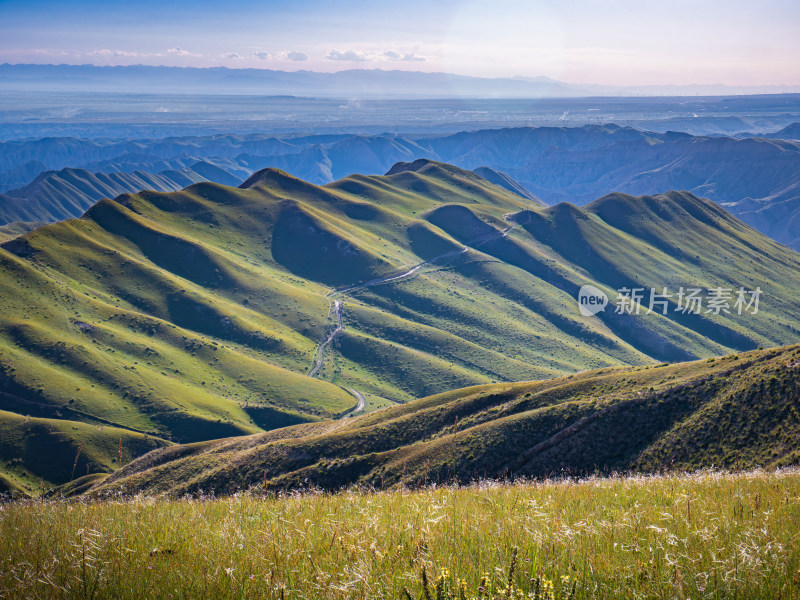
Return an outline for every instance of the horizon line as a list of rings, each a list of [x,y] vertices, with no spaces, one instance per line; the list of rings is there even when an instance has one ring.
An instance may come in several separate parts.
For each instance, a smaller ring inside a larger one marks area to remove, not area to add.
[[[320,71],[309,69],[286,70],[255,67],[229,67],[222,65],[203,66],[155,65],[140,63],[128,65],[102,65],[90,63],[16,63],[2,62],[0,67],[89,67],[101,69],[132,68],[173,69],[201,71],[208,70],[247,71],[281,73],[291,74],[296,73],[310,73],[320,75],[333,75],[350,72],[379,73],[396,73],[447,76],[486,81],[513,81],[533,84],[537,83],[544,84],[550,83],[581,87],[644,88],[663,87],[672,88],[717,87],[737,89],[746,88],[800,88],[800,83],[728,84],[719,82],[711,83],[700,83],[696,82],[684,84],[668,83],[653,83],[631,84],[572,82],[560,80],[546,75],[521,75],[490,77],[442,71],[428,71],[397,69],[367,68],[348,68],[335,71]],[[757,93],[741,94],[743,95],[753,95]],[[800,93],[799,91],[785,93]]]

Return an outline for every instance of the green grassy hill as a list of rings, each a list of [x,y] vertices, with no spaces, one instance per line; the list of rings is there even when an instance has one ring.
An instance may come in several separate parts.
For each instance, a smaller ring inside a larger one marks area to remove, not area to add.
[[[120,442],[133,455],[143,450],[125,436],[144,435],[159,445],[196,442],[343,416],[359,405],[354,389],[365,397],[367,410],[468,386],[546,378],[587,369],[704,357],[797,341],[796,291],[800,289],[800,255],[758,234],[711,203],[685,193],[636,198],[615,193],[581,209],[565,203],[550,208],[450,165],[423,160],[398,164],[387,176],[352,176],[319,188],[271,168],[256,173],[238,189],[204,182],[173,193],[142,192],[99,201],[83,217],[46,226],[0,245],[0,425],[10,441],[0,449],[0,472],[6,485],[32,490],[42,481],[60,485],[76,476],[112,470]],[[575,295],[588,282],[613,295],[619,286],[763,288],[759,314],[616,314],[610,309],[592,318],[579,315]],[[43,465],[22,457],[23,422],[16,417],[45,420],[66,459]],[[80,450],[84,426],[94,427],[105,441],[94,454]],[[74,428],[52,426],[56,420],[75,424]],[[330,336],[330,342],[320,354],[318,345]],[[316,362],[315,378],[306,376]]]
[[[272,491],[313,487],[333,489],[356,484],[381,488],[434,483],[467,482],[482,478],[541,477],[618,472],[651,472],[719,467],[733,469],[793,465],[800,461],[797,439],[800,434],[800,345],[686,363],[600,369],[538,382],[484,385],[448,392],[343,421],[300,425],[257,435],[160,449],[130,464],[93,489],[97,495],[135,490],[153,494],[181,495],[212,491],[223,495],[242,490]]]

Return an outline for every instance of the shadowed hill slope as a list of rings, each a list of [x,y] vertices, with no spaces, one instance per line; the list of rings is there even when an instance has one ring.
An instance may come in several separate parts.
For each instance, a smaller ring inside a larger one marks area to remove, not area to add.
[[[145,448],[132,440],[139,434],[159,445],[200,441],[341,416],[363,404],[366,410],[473,385],[547,378],[584,369],[690,359],[791,342],[797,339],[796,293],[800,286],[800,255],[765,238],[712,203],[682,192],[644,198],[612,194],[582,209],[565,203],[548,208],[452,165],[423,160],[400,164],[385,176],[353,175],[320,188],[274,169],[261,170],[238,188],[203,182],[174,193],[142,192],[99,201],[81,218],[46,226],[0,245],[0,412],[8,443],[0,448],[0,473],[20,488],[111,470],[122,446],[123,459]],[[646,310],[651,289],[763,288],[759,312],[680,312],[675,297],[666,302],[664,312]],[[614,301],[619,287],[646,288],[639,314],[616,313],[612,306],[593,317],[580,315],[575,297],[583,284],[594,284]],[[58,451],[71,457],[70,468],[46,469],[21,450],[27,418],[42,420],[40,429],[68,444]],[[84,426],[94,427],[101,442],[81,450]],[[57,421],[76,423],[75,428],[54,426]]]
[[[472,171],[490,182],[505,188],[523,197],[533,200],[539,201],[535,196],[506,174],[502,172],[496,171],[487,167],[478,167]]]
[[[800,431],[800,346],[791,346],[696,362],[596,370],[541,382],[487,385],[448,392],[346,421],[300,425],[264,434],[157,450],[123,468],[91,491],[98,496],[134,490],[150,494],[182,495],[209,492],[228,494],[243,490],[276,491],[314,487],[333,489],[356,484],[381,488],[457,481],[464,483],[480,478],[542,477],[626,471],[655,472],[666,469],[691,470],[710,467],[736,468],[771,467],[798,464],[800,454],[796,441]]]

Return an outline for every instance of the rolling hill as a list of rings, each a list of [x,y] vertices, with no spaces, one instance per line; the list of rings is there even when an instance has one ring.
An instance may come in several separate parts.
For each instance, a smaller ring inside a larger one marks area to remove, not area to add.
[[[756,232],[713,203],[682,192],[640,197],[612,193],[581,208],[566,203],[548,207],[452,165],[421,160],[395,165],[386,176],[351,175],[320,188],[272,168],[257,172],[238,188],[203,182],[172,193],[147,191],[99,201],[80,218],[45,226],[0,245],[0,432],[0,468],[7,486],[31,490],[41,480],[58,485],[80,474],[101,474],[149,447],[201,441],[338,417],[469,386],[549,378],[588,369],[696,359],[797,341],[796,293],[800,286],[800,255]],[[762,289],[759,311],[679,311],[675,297],[662,304],[664,310],[646,311],[653,289]],[[646,288],[642,310],[581,315],[575,297],[589,283],[616,303],[619,288]],[[86,427],[94,428],[96,441],[84,443]],[[61,459],[42,460],[56,452]]]
[[[800,459],[796,442],[800,433],[800,346],[791,346],[689,363],[603,369],[537,382],[477,386],[440,394],[346,421],[300,425],[252,436],[166,448],[149,453],[96,485],[90,492],[98,496],[131,491],[178,496],[212,491],[222,495],[242,491],[281,491],[314,487],[332,491],[352,484],[378,488],[470,481],[486,478],[535,477],[717,468],[735,469],[795,465]]]

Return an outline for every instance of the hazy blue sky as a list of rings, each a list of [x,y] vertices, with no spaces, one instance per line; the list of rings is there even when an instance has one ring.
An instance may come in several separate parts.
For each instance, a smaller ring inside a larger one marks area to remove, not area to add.
[[[796,0],[691,0],[630,1],[572,0],[553,1],[523,0],[336,1],[298,0],[271,1],[163,0],[0,0],[0,62],[127,64],[248,67],[293,70],[335,71],[353,68],[371,68],[440,71],[483,76],[547,76],[574,83],[641,84],[723,83],[733,85],[800,84],[800,2]]]

